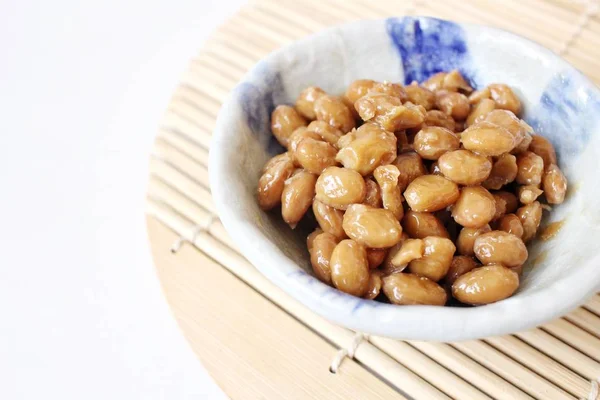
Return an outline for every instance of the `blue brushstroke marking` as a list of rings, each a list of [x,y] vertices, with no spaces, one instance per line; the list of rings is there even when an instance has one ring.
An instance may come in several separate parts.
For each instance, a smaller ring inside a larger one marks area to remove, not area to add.
[[[371,301],[359,299],[360,300],[356,300],[356,302],[353,308],[352,309],[352,313],[355,313],[360,309],[365,306],[372,305],[377,305],[378,303],[374,301]]]
[[[301,278],[309,275],[306,271],[302,270],[296,270],[288,273],[287,276],[290,278]]]
[[[269,154],[274,155],[284,152],[285,150],[277,141],[270,131],[270,116],[276,105],[282,104],[285,95],[281,76],[279,72],[273,73],[266,65],[258,66],[261,70],[257,73],[262,76],[258,84],[246,82],[241,84],[237,89],[240,93],[241,105],[245,115],[247,124],[260,142],[266,145]]]
[[[564,72],[554,76],[546,87],[537,105],[525,114],[525,119],[533,128],[535,132],[544,136],[552,142],[560,158],[561,165],[565,165],[578,156],[589,142],[591,133],[595,131],[600,113],[600,98],[596,89],[592,87],[577,73]]]
[[[402,60],[406,85],[414,81],[421,82],[438,72],[447,71],[458,69],[465,78],[473,87],[477,86],[474,80],[474,73],[469,55],[464,32],[460,26],[454,23],[433,18],[417,17],[406,17],[402,18],[391,18],[386,21],[387,32],[399,53]]]

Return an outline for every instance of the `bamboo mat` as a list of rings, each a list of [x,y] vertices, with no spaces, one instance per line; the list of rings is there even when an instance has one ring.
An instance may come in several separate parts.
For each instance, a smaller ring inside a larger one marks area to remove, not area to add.
[[[592,399],[595,382],[600,376],[600,294],[595,295],[587,304],[563,318],[533,330],[509,336],[449,344],[397,341],[375,336],[362,341],[355,333],[327,322],[275,287],[241,256],[219,222],[209,189],[207,165],[211,134],[219,108],[231,88],[255,62],[274,49],[330,25],[349,21],[397,15],[427,15],[464,22],[482,23],[513,31],[556,51],[598,83],[600,79],[600,18],[595,3],[573,2],[567,0],[383,1],[355,0],[266,0],[251,2],[217,30],[188,67],[162,121],[151,157],[147,207],[149,236],[157,270],[167,298],[185,337],[216,381],[232,399],[328,399]],[[343,360],[335,375],[329,368],[336,355]]]

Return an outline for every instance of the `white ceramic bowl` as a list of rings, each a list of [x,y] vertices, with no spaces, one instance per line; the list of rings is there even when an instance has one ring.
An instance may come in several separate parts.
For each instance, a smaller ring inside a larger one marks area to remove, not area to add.
[[[283,290],[325,318],[358,331],[401,339],[453,341],[505,334],[530,328],[560,316],[579,305],[600,287],[600,223],[598,175],[600,171],[600,97],[598,89],[578,71],[550,51],[526,39],[498,29],[421,17],[405,17],[385,20],[356,22],[332,28],[287,46],[271,54],[256,65],[233,91],[221,110],[210,151],[210,176],[212,193],[224,226],[244,255],[265,275]],[[408,83],[413,80],[422,81],[435,72],[457,68],[478,88],[497,81],[514,87],[524,104],[524,117],[536,131],[550,139],[556,147],[560,166],[569,179],[570,191],[566,202],[553,210],[549,218],[566,221],[555,240],[530,244],[530,257],[518,292],[511,298],[485,306],[469,308],[422,306],[396,306],[352,297],[324,284],[313,277],[303,235],[288,228],[277,213],[264,213],[257,205],[256,188],[261,168],[268,159],[282,150],[269,132],[269,116],[275,105],[293,102],[305,86],[316,85],[333,94],[341,94],[352,80],[363,78]]]

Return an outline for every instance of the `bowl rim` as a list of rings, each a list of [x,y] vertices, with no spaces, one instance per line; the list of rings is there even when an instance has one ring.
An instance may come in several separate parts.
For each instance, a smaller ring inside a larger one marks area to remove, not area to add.
[[[229,175],[227,171],[228,163],[222,148],[228,144],[227,137],[232,136],[229,115],[236,107],[240,85],[252,78],[259,79],[262,65],[276,60],[293,46],[306,45],[327,35],[362,25],[387,23],[390,19],[412,19],[450,22],[459,26],[495,34],[523,43],[533,49],[541,56],[573,72],[600,96],[600,90],[584,74],[550,50],[531,40],[514,33],[480,24],[462,23],[424,16],[399,16],[372,20],[360,20],[333,26],[286,45],[269,54],[253,66],[230,93],[219,112],[209,153],[209,179],[215,205],[224,226],[244,256],[264,275],[282,290],[318,314],[336,323],[360,332],[408,340],[460,341],[513,333],[536,326],[560,316],[579,306],[599,289],[600,279],[600,268],[595,268],[593,258],[580,266],[578,273],[569,274],[541,289],[535,289],[524,297],[512,297],[502,301],[483,306],[466,308],[419,305],[396,306],[358,298],[341,292],[323,283],[293,262],[258,229],[257,225],[247,221],[233,209],[226,206],[225,198],[231,197],[231,187],[223,177]],[[251,245],[246,238],[260,238],[259,246],[254,239]],[[265,251],[270,252],[269,262],[265,262]],[[554,304],[549,303],[550,298],[561,299]]]

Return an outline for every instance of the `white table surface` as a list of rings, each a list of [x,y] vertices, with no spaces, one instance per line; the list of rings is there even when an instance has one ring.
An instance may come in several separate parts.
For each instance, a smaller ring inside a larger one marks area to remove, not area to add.
[[[149,151],[158,122],[181,73],[208,33],[241,4],[243,0],[206,0],[148,1],[0,0],[0,131],[0,328],[0,399],[224,399],[181,335],[160,288],[149,253],[144,220],[144,195]]]

